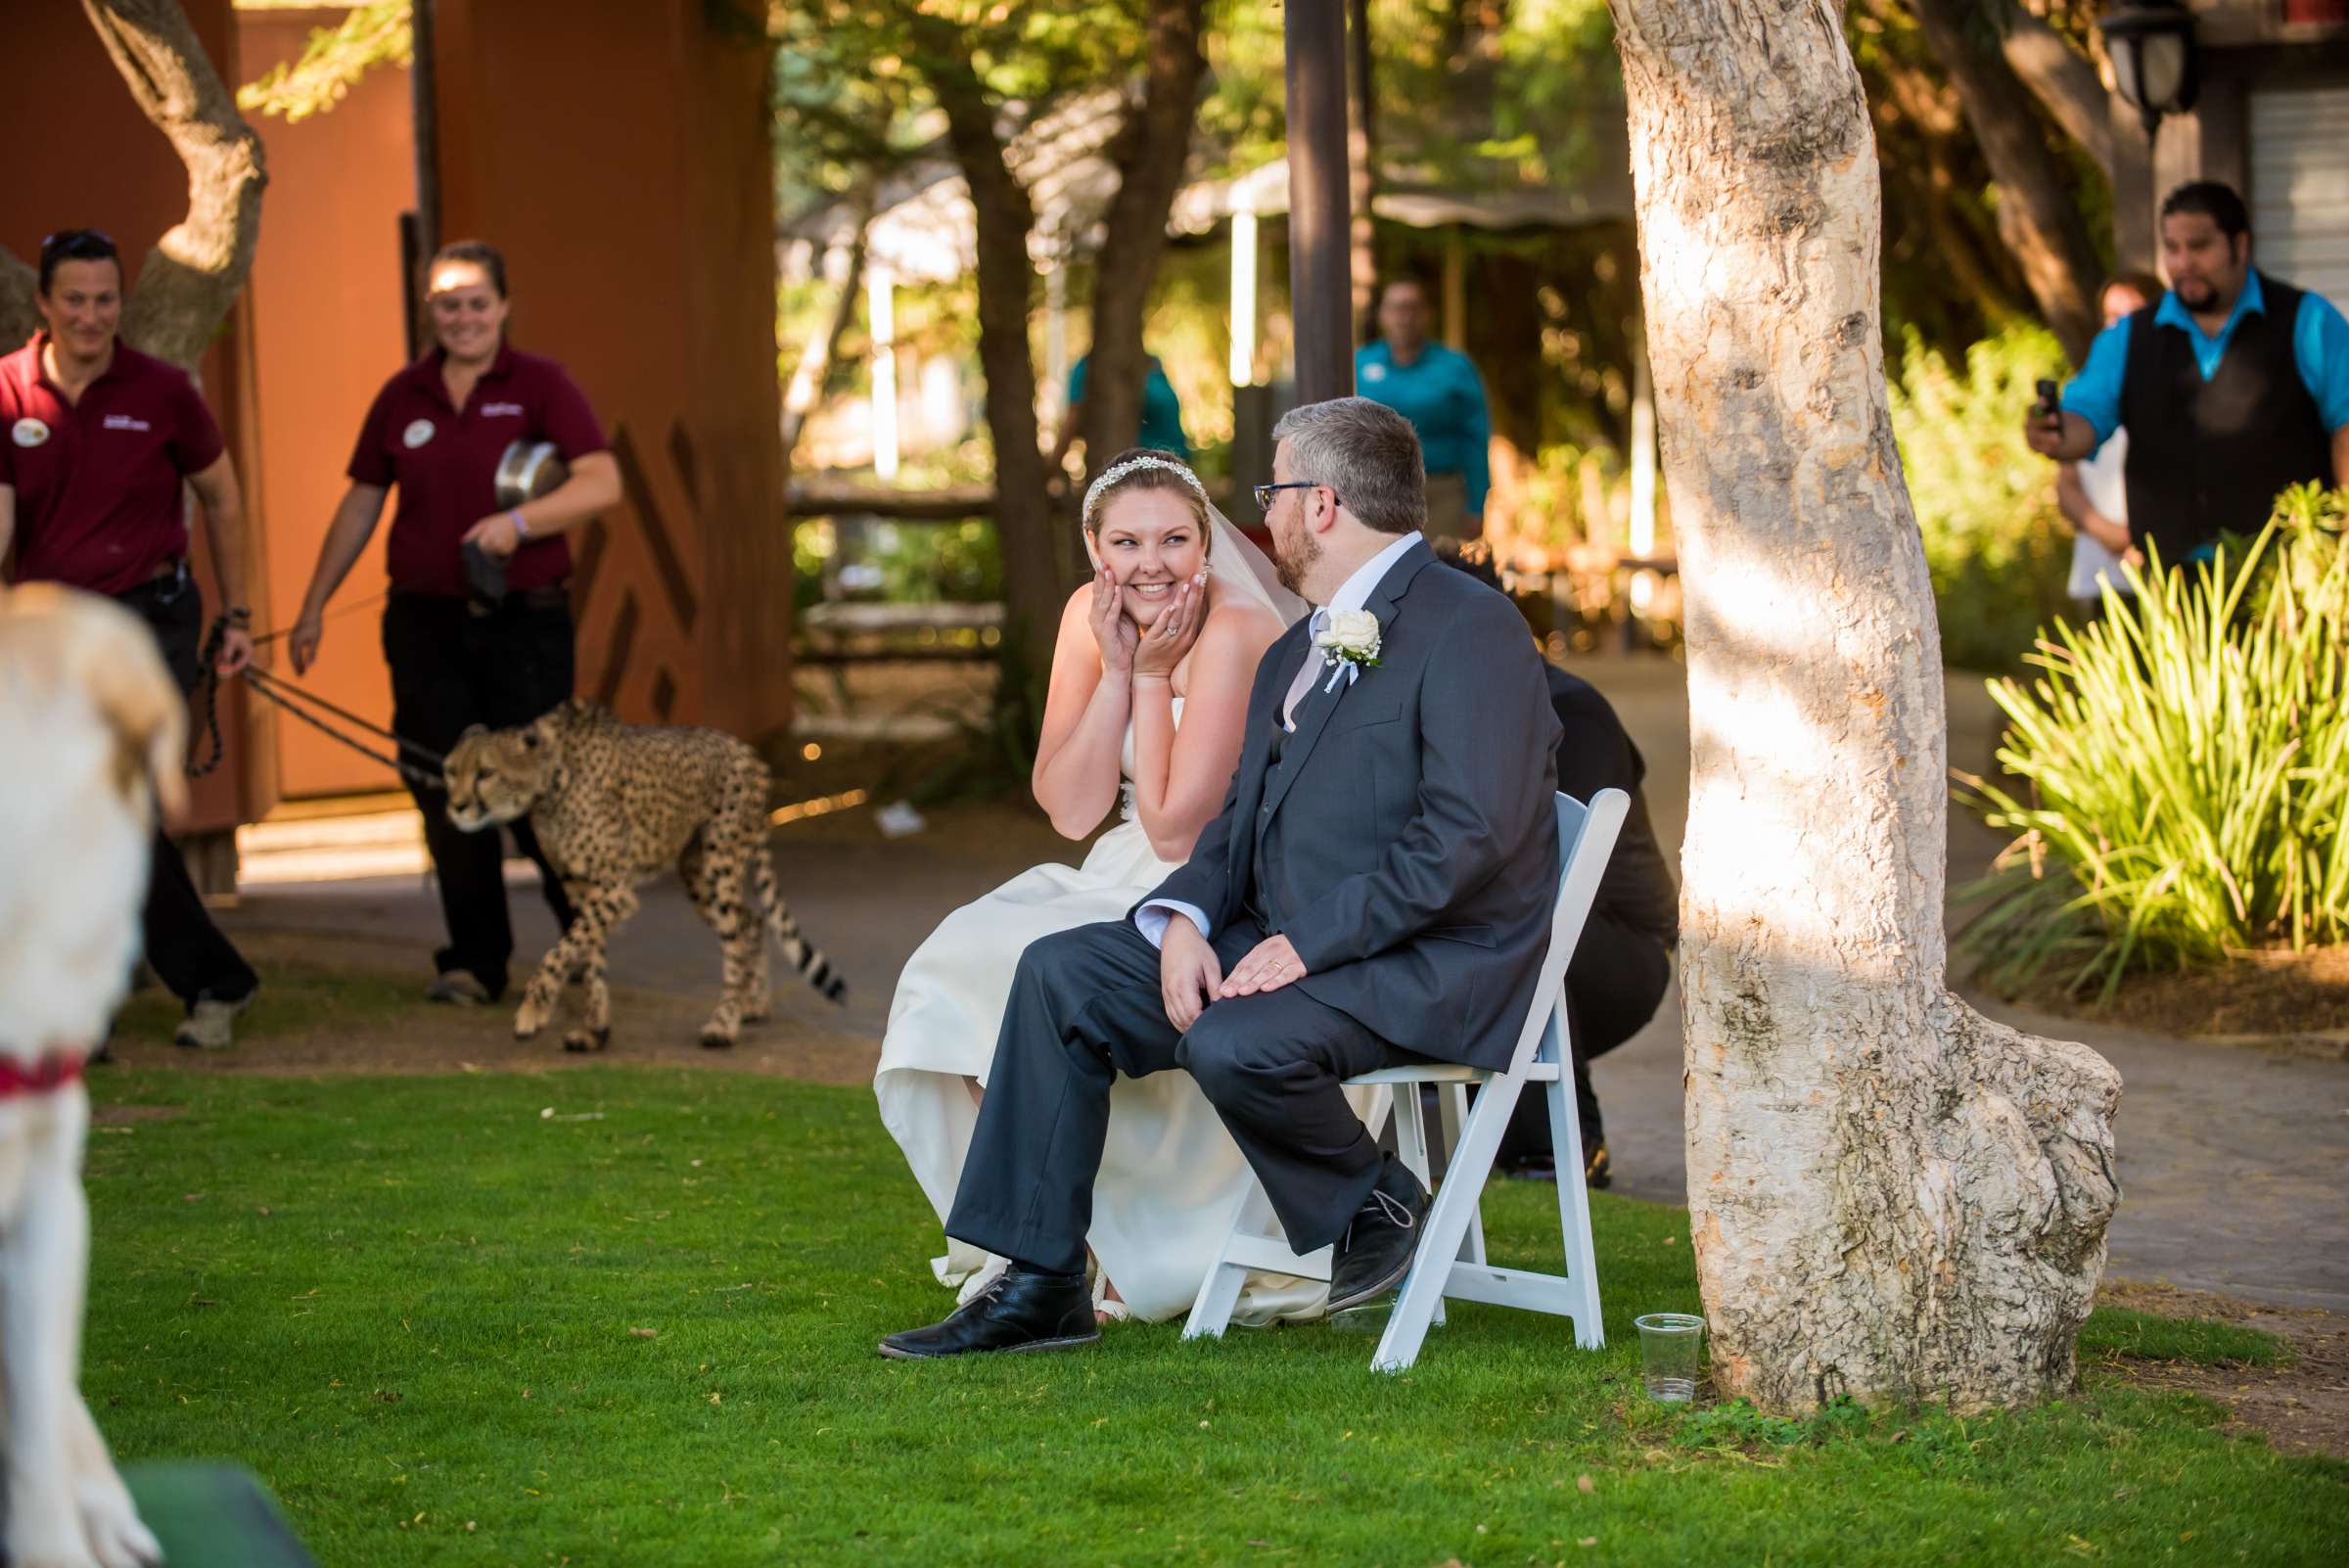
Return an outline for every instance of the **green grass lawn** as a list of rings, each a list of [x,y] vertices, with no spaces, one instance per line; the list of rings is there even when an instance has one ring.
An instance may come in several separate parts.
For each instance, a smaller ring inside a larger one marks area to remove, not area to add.
[[[1698,1306],[1681,1211],[1600,1198],[1596,1218],[1609,1349],[1579,1354],[1559,1321],[1463,1306],[1402,1378],[1368,1373],[1369,1341],[1301,1326],[1185,1346],[1177,1324],[1123,1326],[1097,1352],[926,1365],[880,1360],[872,1343],[949,1305],[926,1272],[937,1230],[864,1092],[732,1076],[603,1068],[552,1078],[257,1080],[163,1072],[97,1079],[99,1098],[179,1111],[95,1130],[89,1164],[96,1239],[84,1384],[119,1457],[233,1456],[263,1475],[324,1564],[1220,1563],[1444,1564],[2338,1563],[2349,1532],[2349,1463],[2276,1457],[2261,1441],[2225,1438],[2205,1402],[2138,1391],[2093,1366],[2081,1396],[2040,1411],[1972,1419],[1836,1411],[1805,1424],[1766,1421],[1740,1407],[1667,1413],[1643,1400],[1632,1315]],[[2114,1314],[2091,1325],[2103,1349],[2273,1359],[2265,1336]],[[1488,1206],[1499,1261],[1539,1261],[1555,1203],[1547,1189],[1508,1185]]]

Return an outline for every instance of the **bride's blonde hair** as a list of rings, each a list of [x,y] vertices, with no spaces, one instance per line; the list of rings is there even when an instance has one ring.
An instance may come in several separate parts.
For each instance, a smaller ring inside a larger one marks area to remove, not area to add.
[[[1200,530],[1203,551],[1212,555],[1213,531],[1209,523],[1209,504],[1201,481],[1187,463],[1173,453],[1161,449],[1136,447],[1120,454],[1094,481],[1084,495],[1082,520],[1086,532],[1098,538],[1103,514],[1114,497],[1131,491],[1164,491],[1177,495],[1187,504]]]

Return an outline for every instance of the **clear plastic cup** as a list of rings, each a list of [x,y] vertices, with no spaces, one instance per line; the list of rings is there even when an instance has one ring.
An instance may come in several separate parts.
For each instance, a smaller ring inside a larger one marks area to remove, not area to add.
[[[1705,1324],[1702,1316],[1674,1313],[1644,1314],[1634,1319],[1640,1336],[1645,1388],[1652,1399],[1665,1403],[1692,1403],[1699,1373],[1699,1353]]]

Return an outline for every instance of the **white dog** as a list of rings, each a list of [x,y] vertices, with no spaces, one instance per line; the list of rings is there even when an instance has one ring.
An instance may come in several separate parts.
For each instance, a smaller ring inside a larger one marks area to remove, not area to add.
[[[135,958],[158,793],[179,805],[186,710],[147,628],[124,609],[91,596],[40,585],[0,593],[0,1454],[6,1458],[5,1553],[13,1568],[132,1568],[161,1561],[161,1547],[141,1522],[77,1388],[90,1231],[80,1171],[90,1111],[80,1067],[124,993]]]

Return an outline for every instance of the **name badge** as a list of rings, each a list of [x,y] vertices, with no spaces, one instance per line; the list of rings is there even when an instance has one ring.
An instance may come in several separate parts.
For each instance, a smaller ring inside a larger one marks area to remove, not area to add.
[[[436,428],[430,420],[420,418],[411,422],[405,429],[402,436],[404,445],[411,450],[420,448],[431,440],[436,433]]]
[[[1363,365],[1361,372],[1361,379],[1366,382],[1380,382],[1387,378],[1387,366],[1376,362]]]
[[[12,439],[16,445],[25,448],[36,447],[46,442],[51,437],[51,429],[40,419],[27,416],[15,421],[12,431]]]

